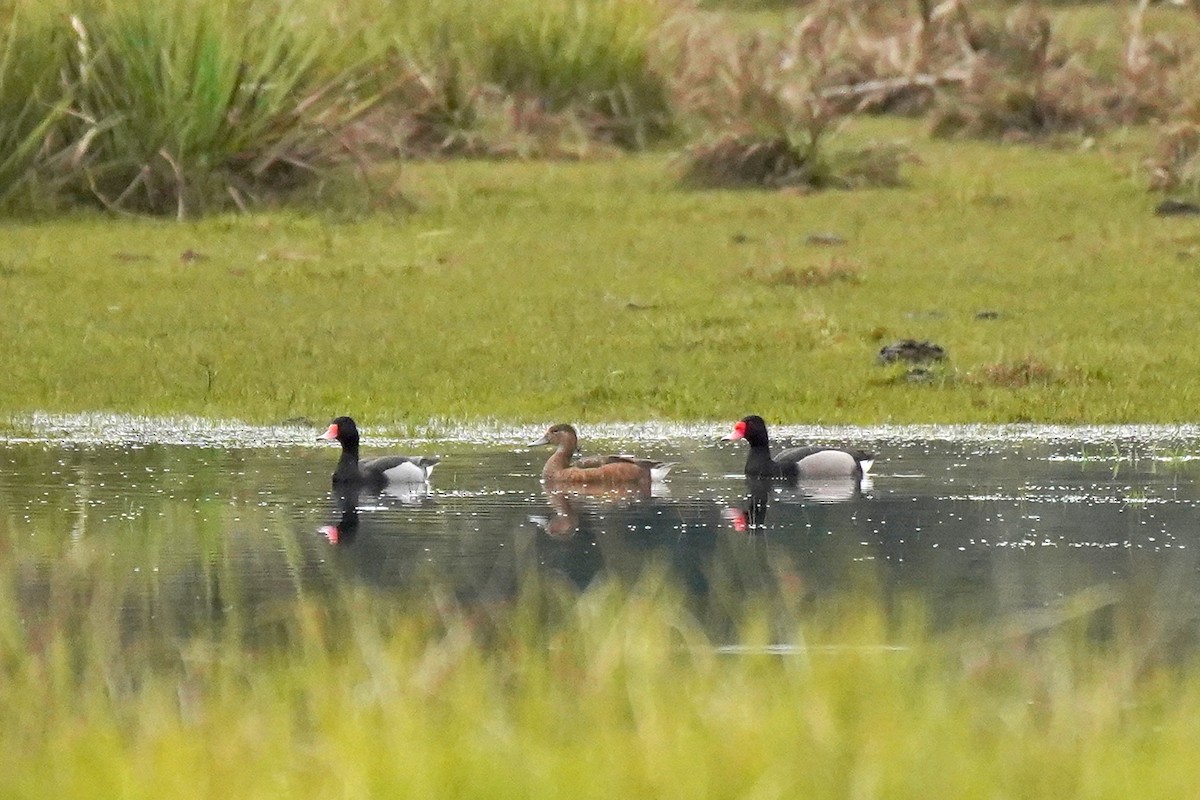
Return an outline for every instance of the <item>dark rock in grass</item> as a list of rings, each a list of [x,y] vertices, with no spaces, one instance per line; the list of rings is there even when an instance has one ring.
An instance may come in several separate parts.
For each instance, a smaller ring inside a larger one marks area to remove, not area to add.
[[[816,232],[809,234],[806,238],[806,244],[817,246],[837,246],[844,245],[848,242],[845,238],[836,233],[830,232]]]
[[[730,238],[730,241],[734,244],[745,244],[751,241],[751,237],[741,232],[733,234]]]
[[[1187,201],[1169,198],[1159,203],[1155,210],[1156,216],[1183,216],[1200,214],[1200,205]]]
[[[209,256],[189,248],[181,253],[180,258],[180,262],[187,264],[207,260]]]
[[[974,318],[978,320],[995,320],[1001,318],[1002,314],[996,310],[987,309],[978,311],[974,314]]]
[[[901,362],[919,364],[944,360],[948,357],[944,348],[927,340],[919,341],[911,339],[905,339],[884,347],[879,352],[877,359],[878,364],[887,364]]]

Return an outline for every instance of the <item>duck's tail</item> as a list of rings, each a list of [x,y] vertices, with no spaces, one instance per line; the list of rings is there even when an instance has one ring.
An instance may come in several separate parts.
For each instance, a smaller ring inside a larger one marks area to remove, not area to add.
[[[659,482],[665,479],[672,469],[676,466],[678,462],[652,462],[650,469],[651,478],[652,482]]]

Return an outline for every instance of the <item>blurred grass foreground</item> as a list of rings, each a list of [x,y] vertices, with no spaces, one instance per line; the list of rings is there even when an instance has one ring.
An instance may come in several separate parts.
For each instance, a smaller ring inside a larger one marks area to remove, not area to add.
[[[409,597],[404,611],[358,590],[333,600],[303,599],[271,618],[225,618],[210,631],[183,636],[137,635],[111,589],[79,580],[55,584],[31,616],[9,582],[0,599],[0,796],[8,798],[95,797],[703,797],[954,798],[1186,797],[1197,784],[1200,687],[1195,671],[1145,648],[1144,624],[1110,620],[1098,637],[1094,608],[1065,609],[1052,627],[940,635],[929,631],[916,612],[884,610],[861,599],[820,608],[746,609],[736,630],[718,642],[661,579],[649,577],[632,588],[599,582],[580,595],[533,583],[514,602],[472,605],[435,592]]]

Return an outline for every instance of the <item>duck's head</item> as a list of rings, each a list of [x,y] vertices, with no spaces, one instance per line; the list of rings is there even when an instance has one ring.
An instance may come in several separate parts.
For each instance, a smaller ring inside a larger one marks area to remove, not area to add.
[[[766,424],[762,417],[755,415],[749,415],[734,424],[733,432],[721,438],[726,441],[744,439],[752,446],[768,444],[768,437]]]
[[[573,452],[576,448],[578,439],[577,434],[572,425],[563,423],[551,426],[541,438],[528,444],[531,446],[536,446],[552,444],[561,447],[565,447]]]
[[[318,439],[331,440],[336,440],[344,445],[357,445],[359,441],[359,433],[355,421],[347,416],[340,416],[332,420],[328,428]]]

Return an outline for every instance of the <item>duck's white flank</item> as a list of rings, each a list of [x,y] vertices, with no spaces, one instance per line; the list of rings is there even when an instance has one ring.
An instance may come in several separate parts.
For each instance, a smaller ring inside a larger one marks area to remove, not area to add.
[[[405,461],[382,472],[389,482],[403,483],[422,482],[429,480],[435,464],[422,465],[413,461]]]
[[[857,462],[853,455],[844,451],[831,449],[818,451],[799,460],[797,464],[802,477],[834,477],[856,474]]]

